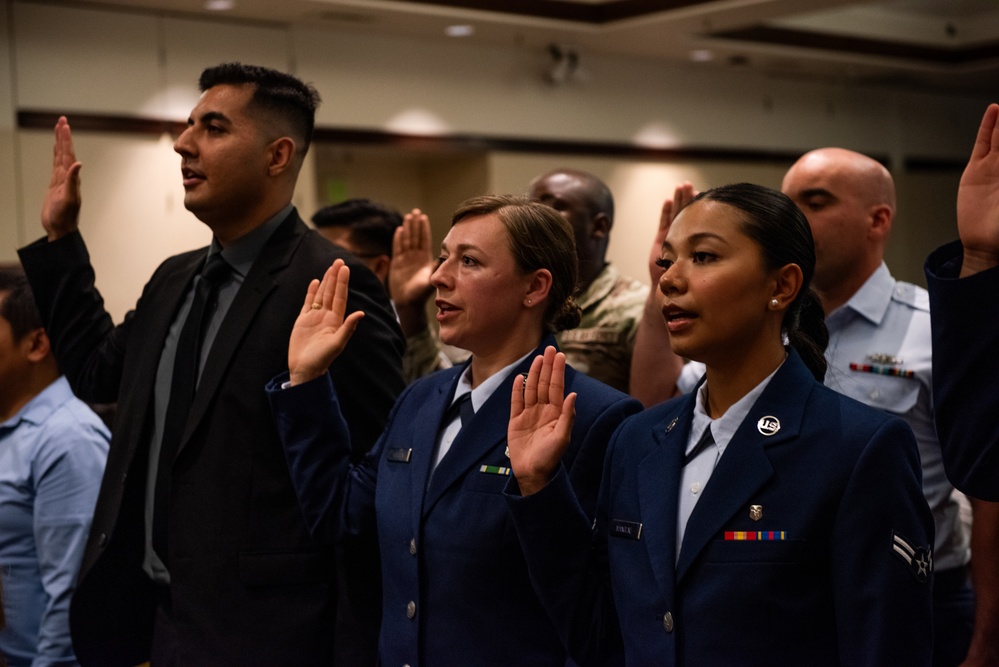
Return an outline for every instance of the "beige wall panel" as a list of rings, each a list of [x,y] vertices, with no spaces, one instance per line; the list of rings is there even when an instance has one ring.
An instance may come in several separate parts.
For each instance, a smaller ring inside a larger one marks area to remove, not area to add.
[[[3,92],[12,90],[11,69],[13,51],[12,46],[11,5],[5,2],[0,5],[0,263],[9,263],[17,261],[15,250],[19,242],[17,226],[19,201],[16,195],[17,182],[20,176],[16,167],[15,101],[12,96]]]
[[[589,80],[553,88],[541,80],[549,57],[539,50],[465,42],[365,35],[303,29],[295,32],[294,43],[300,74],[315,82],[328,101],[320,113],[321,124],[422,134],[460,133],[634,143],[646,146],[721,146],[803,151],[817,146],[842,145],[869,152],[894,153],[904,150],[909,142],[936,155],[952,139],[950,131],[939,137],[911,134],[901,120],[917,108],[921,126],[942,113],[966,123],[967,110],[984,109],[984,100],[925,96],[854,85],[836,85],[774,79],[755,72],[582,54],[581,62]],[[927,97],[937,102],[927,106]]]
[[[434,161],[428,165],[424,175],[426,196],[424,210],[430,218],[433,234],[431,249],[435,254],[438,250],[440,243],[449,231],[451,218],[458,206],[469,198],[489,192],[488,180],[488,161],[486,155],[460,155]]]
[[[162,103],[160,114],[167,118],[186,119],[199,97],[198,80],[204,68],[224,62],[235,61],[289,71],[291,66],[288,44],[289,37],[286,30],[226,22],[163,18],[162,22],[166,57],[163,69],[163,85],[159,92]]]
[[[162,84],[159,74],[159,37],[157,20],[151,15],[130,14],[33,4],[13,3],[16,53],[16,97],[19,108],[137,115],[148,114],[148,105],[156,99]]]
[[[962,170],[923,171],[896,176],[898,208],[886,251],[886,262],[896,278],[925,286],[923,267],[925,257],[938,246],[957,239],[956,212],[956,198]]]
[[[137,300],[145,283],[159,264],[170,255],[208,244],[211,237],[209,230],[183,207],[183,191],[179,171],[179,159],[172,150],[172,140],[166,136],[160,139],[143,139],[96,133],[78,133],[74,138],[77,156],[84,164],[81,174],[83,199],[79,229],[86,240],[97,275],[97,284],[115,321],[120,321]],[[51,133],[36,131],[20,132],[24,183],[33,185],[22,194],[27,210],[32,212],[22,230],[24,237],[31,241],[43,235],[38,216],[45,189],[36,186],[47,182],[51,167]]]

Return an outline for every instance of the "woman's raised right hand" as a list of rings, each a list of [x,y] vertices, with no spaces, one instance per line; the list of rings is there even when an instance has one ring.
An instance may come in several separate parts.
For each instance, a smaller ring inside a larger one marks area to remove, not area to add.
[[[294,325],[289,342],[288,360],[291,385],[301,384],[324,374],[343,350],[364,314],[360,310],[344,318],[347,301],[350,269],[338,258],[327,270],[321,281],[313,279],[310,283],[302,309]]]

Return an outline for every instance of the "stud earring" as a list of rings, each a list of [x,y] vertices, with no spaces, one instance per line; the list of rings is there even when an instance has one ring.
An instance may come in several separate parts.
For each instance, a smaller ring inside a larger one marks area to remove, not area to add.
[[[771,299],[770,304],[772,308],[776,308],[779,306],[779,302],[776,298],[772,298],[774,299]]]
[[[526,302],[526,303],[529,307],[532,303],[532,300],[530,299],[529,298]]]

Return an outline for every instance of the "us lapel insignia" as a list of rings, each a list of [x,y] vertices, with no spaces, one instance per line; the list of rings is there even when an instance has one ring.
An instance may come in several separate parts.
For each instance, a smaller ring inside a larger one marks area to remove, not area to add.
[[[749,511],[749,515],[750,519],[754,521],[758,521],[762,519],[763,515],[763,510],[762,505],[750,505]]]
[[[770,436],[776,434],[781,428],[779,420],[773,416],[765,416],[758,420],[757,426],[759,433],[765,436]]]
[[[508,445],[505,449],[504,454],[509,460],[510,457],[510,453]]]
[[[674,417],[670,423],[668,425],[665,430],[666,433],[668,433],[674,428],[678,421],[678,418]]]

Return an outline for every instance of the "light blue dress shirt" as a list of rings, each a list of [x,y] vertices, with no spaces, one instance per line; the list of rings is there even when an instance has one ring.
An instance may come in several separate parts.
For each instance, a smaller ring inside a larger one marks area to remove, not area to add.
[[[23,407],[19,413],[0,425],[0,563],[7,628],[0,633],[0,653],[6,657],[9,667],[76,665],[70,639],[68,616],[70,599],[83,555],[107,455],[110,435],[102,421],[82,402],[74,397],[66,378],[60,377]]]

